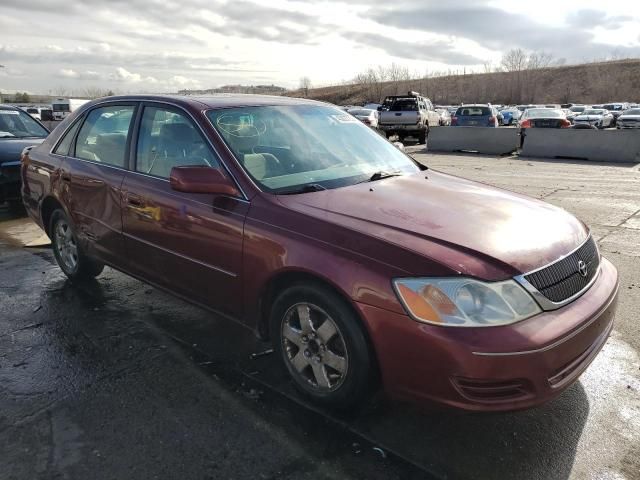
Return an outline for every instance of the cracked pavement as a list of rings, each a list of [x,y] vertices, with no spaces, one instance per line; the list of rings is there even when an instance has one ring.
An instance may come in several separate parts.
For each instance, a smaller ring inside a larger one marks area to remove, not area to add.
[[[614,332],[599,356],[576,384],[547,405],[532,410],[498,414],[474,414],[429,410],[375,399],[360,411],[350,415],[338,415],[315,408],[297,394],[274,355],[264,354],[252,359],[251,354],[269,350],[249,332],[109,268],[94,282],[71,284],[55,265],[50,249],[42,246],[41,231],[29,220],[0,207],[0,479],[218,478],[245,479],[365,478],[370,479],[456,478],[467,479],[640,479],[640,225],[640,168],[636,165],[603,165],[586,162],[521,160],[514,157],[497,158],[474,155],[433,155],[411,146],[407,151],[433,168],[534,196],[565,208],[590,225],[603,253],[620,269],[620,299]]]

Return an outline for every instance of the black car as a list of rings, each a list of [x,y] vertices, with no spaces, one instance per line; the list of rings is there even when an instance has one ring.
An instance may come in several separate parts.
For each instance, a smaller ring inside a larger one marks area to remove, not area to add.
[[[23,148],[39,144],[46,138],[49,132],[45,127],[23,110],[12,106],[0,105],[0,204],[6,202],[20,204],[20,159]]]

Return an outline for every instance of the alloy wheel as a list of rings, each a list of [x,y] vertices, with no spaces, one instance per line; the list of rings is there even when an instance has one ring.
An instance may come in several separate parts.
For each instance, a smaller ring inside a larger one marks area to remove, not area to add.
[[[336,323],[324,310],[317,306],[309,303],[299,303],[290,307],[285,314],[281,324],[281,331],[284,350],[292,374],[297,376],[313,389],[320,392],[333,391],[340,387],[344,381],[349,367],[348,356],[344,339]]]
[[[78,250],[75,238],[70,226],[66,220],[61,219],[56,223],[55,232],[55,247],[58,253],[58,257],[67,271],[72,272],[76,269],[78,262]]]

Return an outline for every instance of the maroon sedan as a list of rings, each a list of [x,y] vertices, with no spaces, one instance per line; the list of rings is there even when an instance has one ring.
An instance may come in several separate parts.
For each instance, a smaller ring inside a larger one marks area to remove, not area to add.
[[[323,103],[280,97],[244,96],[194,97],[124,96],[92,101],[67,118],[46,141],[22,157],[23,199],[30,215],[48,232],[60,268],[72,279],[98,276],[105,264],[212,310],[271,339],[296,385],[317,402],[336,407],[354,406],[380,385],[393,397],[440,403],[471,410],[503,410],[529,407],[549,400],[577,379],[603,346],[612,328],[618,285],[616,268],[601,255],[587,227],[564,210],[527,197],[426,169],[342,110]]]

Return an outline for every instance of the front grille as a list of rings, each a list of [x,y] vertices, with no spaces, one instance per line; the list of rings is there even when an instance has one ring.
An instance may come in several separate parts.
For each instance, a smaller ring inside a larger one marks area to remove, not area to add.
[[[598,269],[600,260],[596,244],[591,236],[587,241],[578,249],[566,257],[542,269],[524,276],[524,278],[549,300],[556,303],[562,302],[579,293],[587,287],[596,274]],[[587,273],[585,277],[579,271],[579,261],[586,263]]]

